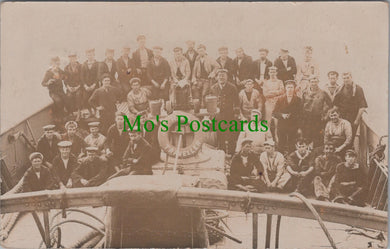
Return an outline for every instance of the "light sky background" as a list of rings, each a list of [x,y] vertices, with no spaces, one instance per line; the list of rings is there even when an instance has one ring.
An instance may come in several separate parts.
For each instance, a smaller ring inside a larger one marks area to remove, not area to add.
[[[160,45],[164,47],[163,56],[170,60],[172,56],[172,49],[177,46],[185,47],[185,41],[191,39],[206,45],[209,54],[216,59],[218,47],[225,45],[229,47],[229,54],[233,59],[235,47],[243,47],[246,53],[257,59],[259,47],[267,47],[270,51],[269,57],[272,61],[277,57],[280,47],[288,48],[298,64],[303,60],[303,46],[310,45],[314,48],[313,56],[320,66],[320,85],[327,83],[327,75],[328,70],[351,71],[355,82],[361,85],[365,91],[369,106],[368,115],[370,122],[379,135],[387,134],[388,110],[388,4],[383,2],[347,2],[343,3],[331,2],[287,3],[283,2],[263,3],[89,3],[67,2],[56,3],[38,2],[7,2],[1,4],[1,131],[4,131],[51,102],[47,90],[40,85],[51,56],[58,55],[62,60],[62,68],[67,64],[67,52],[72,49],[78,52],[80,63],[85,60],[84,49],[95,46],[97,60],[103,60],[105,48],[115,48],[115,58],[120,57],[120,49],[125,44],[130,44],[133,52],[136,48],[136,36],[141,33],[147,35],[147,46]]]

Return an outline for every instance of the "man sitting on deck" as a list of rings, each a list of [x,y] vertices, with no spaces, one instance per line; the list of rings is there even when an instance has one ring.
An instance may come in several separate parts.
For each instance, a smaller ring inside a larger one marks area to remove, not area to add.
[[[86,149],[87,153],[87,157],[80,159],[80,165],[73,173],[71,177],[72,181],[73,187],[91,187],[100,185],[106,180],[107,176],[107,166],[106,162],[99,158],[97,155],[98,147],[87,147]]]
[[[71,188],[72,186],[72,181],[70,177],[73,172],[79,165],[77,159],[74,155],[71,154],[71,149],[72,143],[69,141],[62,141],[58,143],[59,151],[60,149],[60,154],[56,156],[53,160],[53,168],[52,170],[55,178],[60,187],[64,187]]]
[[[264,191],[265,187],[264,183],[261,179],[263,174],[263,168],[257,156],[252,150],[253,146],[252,145],[253,140],[247,138],[242,140],[241,145],[241,149],[238,153],[233,156],[231,165],[229,181],[229,189],[237,190],[241,190],[248,191],[255,190],[259,192]]]
[[[22,186],[23,192],[39,191],[47,189],[55,189],[59,186],[57,186],[53,177],[49,169],[42,165],[43,159],[43,155],[39,152],[34,152],[30,154],[29,159],[32,165],[24,174]]]
[[[43,136],[39,138],[37,145],[37,151],[41,153],[43,155],[45,163],[51,166],[51,164],[54,158],[58,153],[58,149],[57,144],[59,141],[54,131],[55,127],[55,125],[47,125],[43,127],[44,132]]]

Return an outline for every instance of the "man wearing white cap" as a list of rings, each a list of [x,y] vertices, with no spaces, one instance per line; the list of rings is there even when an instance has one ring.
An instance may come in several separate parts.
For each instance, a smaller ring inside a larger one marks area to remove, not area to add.
[[[87,146],[96,147],[97,147],[99,152],[103,150],[105,146],[106,138],[105,136],[100,133],[99,132],[99,128],[100,122],[91,122],[87,124],[89,125],[90,134],[87,136],[86,136],[84,140],[87,145]]]
[[[270,191],[274,191],[281,192],[290,178],[290,174],[286,171],[285,166],[285,159],[283,155],[279,152],[275,150],[275,144],[273,140],[268,140],[264,142],[265,151],[260,154],[260,162],[262,163],[264,170],[263,179],[267,187]]]
[[[70,177],[73,172],[79,165],[77,159],[74,155],[71,154],[71,149],[72,143],[69,141],[62,141],[58,143],[58,147],[60,151],[59,155],[56,156],[53,161],[53,166],[52,170],[54,174],[54,176],[57,182],[61,187],[65,187],[70,188],[72,187],[72,181]]]
[[[25,173],[23,177],[23,181],[22,186],[23,192],[39,191],[47,189],[54,189],[58,187],[55,182],[49,169],[42,165],[43,159],[43,155],[39,152],[34,152],[30,154],[29,159],[32,165]]]
[[[37,151],[41,153],[44,157],[45,161],[51,164],[53,159],[57,155],[59,151],[58,150],[57,143],[61,140],[56,136],[55,131],[55,125],[46,125],[43,127],[44,133],[38,140],[37,145]]]
[[[66,133],[62,135],[62,140],[64,140],[72,142],[71,151],[72,154],[77,157],[81,154],[83,154],[86,144],[84,141],[84,139],[80,137],[77,133],[78,124],[74,121],[68,121],[65,125]]]

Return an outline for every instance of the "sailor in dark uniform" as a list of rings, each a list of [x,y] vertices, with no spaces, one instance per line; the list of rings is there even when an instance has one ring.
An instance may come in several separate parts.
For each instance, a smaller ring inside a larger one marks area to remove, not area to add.
[[[286,49],[281,49],[280,54],[280,56],[275,60],[274,65],[277,69],[278,74],[277,75],[278,79],[282,80],[284,82],[283,83],[288,80],[295,80],[295,77],[297,73],[297,68],[295,60],[292,56],[289,55],[289,51]]]
[[[60,149],[60,154],[55,157],[53,161],[53,166],[52,171],[57,183],[62,187],[71,188],[72,186],[72,181],[70,177],[73,172],[79,165],[77,159],[74,155],[71,154],[71,149],[72,143],[69,141],[62,141],[58,143],[59,151]]]
[[[60,140],[59,139],[56,135],[54,129],[55,129],[55,125],[47,125],[43,127],[44,133],[39,139],[37,145],[37,151],[43,154],[45,161],[51,164],[54,158],[58,153],[58,149],[57,144]]]
[[[58,187],[49,169],[45,167],[42,163],[44,158],[42,154],[38,152],[34,152],[30,154],[29,159],[32,165],[25,173],[23,179],[22,186],[23,192],[39,191],[44,190],[49,190],[54,189]]]
[[[159,46],[153,46],[153,58],[149,62],[147,66],[147,76],[150,83],[150,88],[152,92],[151,98],[155,100],[164,99],[166,102],[169,98],[169,93],[170,85],[169,78],[171,74],[170,67],[168,61],[164,58],[161,55],[163,48]]]
[[[64,71],[60,69],[60,59],[58,56],[51,59],[51,66],[49,70],[47,70],[45,74],[41,84],[43,87],[47,87],[49,91],[49,95],[52,99],[54,103],[53,115],[58,119],[63,118],[68,110],[67,99],[65,93],[63,89],[63,80],[65,79],[65,75]],[[65,108],[67,109],[65,112]]]
[[[190,64],[191,74],[190,73],[190,78],[191,80],[193,76],[194,64],[195,66],[195,61],[198,55],[197,51],[195,49],[195,42],[190,40],[186,42],[187,46],[187,50],[185,54],[183,55],[186,57]]]
[[[84,154],[84,150],[86,146],[86,144],[83,138],[76,134],[78,126],[76,122],[74,121],[69,121],[65,124],[65,128],[67,132],[62,136],[62,140],[64,140],[72,142],[71,148],[71,152],[75,157],[79,157],[79,156]]]
[[[89,187],[98,186],[105,182],[107,178],[107,167],[108,169],[107,162],[98,157],[97,153],[99,148],[93,147],[86,147],[87,156],[79,160],[79,166],[71,175],[73,187]]]
[[[118,110],[116,105],[119,101],[121,97],[121,93],[119,89],[110,85],[111,81],[111,77],[107,74],[103,74],[101,79],[103,86],[94,91],[89,100],[90,105],[96,109],[100,110],[101,130],[102,133],[105,134],[110,126],[114,123],[115,116],[115,112]]]
[[[123,132],[124,126],[124,117],[126,114],[122,112],[117,112],[116,115],[115,120],[115,124],[111,125],[107,133],[107,138],[106,142],[107,146],[107,153],[106,153],[110,161],[113,163],[114,167],[117,167],[120,163],[121,165],[123,155],[129,143],[130,138],[126,132]]]
[[[253,62],[252,57],[248,55],[244,52],[243,48],[240,48],[236,49],[236,58],[233,59],[234,64],[235,68],[235,72],[236,86],[238,90],[239,91],[243,89],[245,84],[243,83],[248,79],[253,79]]]
[[[92,49],[87,49],[86,52],[87,60],[83,63],[82,68],[81,75],[82,83],[84,88],[83,103],[85,108],[89,108],[90,111],[94,111],[90,108],[88,101],[93,92],[99,87],[98,72],[99,67],[99,63],[95,60],[95,50],[94,48]]]

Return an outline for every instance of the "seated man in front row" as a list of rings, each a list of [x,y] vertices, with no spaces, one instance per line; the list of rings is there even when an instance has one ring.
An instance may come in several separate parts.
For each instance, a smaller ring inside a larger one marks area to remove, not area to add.
[[[311,154],[308,148],[307,140],[300,138],[302,139],[298,139],[295,145],[296,149],[295,151],[288,155],[286,165],[286,170],[290,173],[291,177],[288,185],[289,185],[291,191],[299,192],[305,196],[312,193],[311,188],[312,172],[314,168],[312,165],[312,159]]]
[[[79,166],[71,175],[73,187],[89,187],[98,186],[105,182],[107,178],[107,171],[108,167],[106,161],[105,161],[98,157],[98,147],[86,147],[87,156],[79,160]]]
[[[355,151],[350,149],[346,151],[345,157],[345,161],[337,165],[335,177],[330,189],[331,191],[331,195],[336,197],[332,200],[335,202],[347,203],[353,205],[363,206],[365,201],[365,193],[364,193],[366,182],[366,176],[362,168],[356,160],[357,156]]]
[[[76,157],[72,153],[71,155],[71,150],[72,142],[68,141],[62,141],[57,144],[60,152],[53,160],[53,167],[52,169],[54,177],[59,185],[61,187],[72,188],[72,181],[71,176],[74,170],[78,168],[79,164]]]
[[[43,155],[39,152],[34,152],[30,154],[29,159],[32,166],[25,172],[22,185],[22,191],[25,192],[37,191],[54,189],[59,188],[55,181],[49,169],[43,165]]]
[[[138,131],[138,126],[134,126],[132,130],[133,131],[129,130],[129,134],[130,140],[126,149],[123,156],[123,160],[122,169],[110,177],[109,179],[120,176],[129,175],[153,175],[152,168],[151,157],[152,149],[151,145],[143,138],[143,134],[142,130]]]
[[[253,141],[250,139],[243,139],[241,143],[241,149],[238,153],[233,156],[231,165],[229,181],[229,189],[249,191],[255,191],[259,192],[264,191],[265,188],[264,183],[261,178],[262,178],[263,168],[259,160],[257,155],[252,151],[253,145],[252,146]]]

